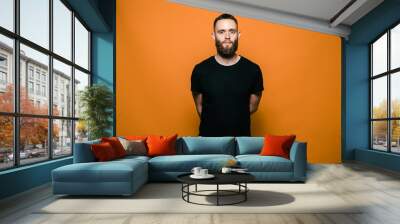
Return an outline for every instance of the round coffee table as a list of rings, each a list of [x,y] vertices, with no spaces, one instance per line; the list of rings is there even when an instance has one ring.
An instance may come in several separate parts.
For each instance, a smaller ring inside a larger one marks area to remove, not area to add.
[[[253,175],[246,173],[230,173],[226,174],[218,173],[213,174],[215,177],[211,179],[194,179],[190,177],[191,173],[186,174],[178,175],[177,180],[183,184],[181,189],[182,193],[182,199],[187,202],[190,203],[202,205],[217,205],[217,206],[238,204],[247,200],[247,193],[249,190],[246,184],[255,180],[255,177]],[[197,203],[190,200],[190,196],[194,196],[216,197],[216,204],[207,204]],[[220,201],[221,197],[229,197],[231,196],[241,196],[239,200],[229,203],[221,203]],[[198,190],[196,185],[216,185],[216,190]],[[220,189],[220,185],[234,185],[238,186],[238,190],[228,190]],[[190,191],[190,186],[195,185],[195,191]],[[204,194],[209,192],[214,192],[217,194]]]

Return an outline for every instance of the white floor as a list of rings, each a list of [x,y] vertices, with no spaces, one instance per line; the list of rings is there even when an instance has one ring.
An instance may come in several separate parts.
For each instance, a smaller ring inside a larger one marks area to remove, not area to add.
[[[355,163],[334,165],[312,165],[309,172],[308,183],[322,186],[345,200],[364,204],[361,213],[341,213],[319,214],[315,213],[299,214],[181,214],[39,214],[35,213],[44,203],[54,201],[54,197],[51,193],[50,185],[46,185],[4,200],[0,202],[0,223],[23,223],[36,224],[41,223],[45,224],[56,223],[111,223],[122,224],[135,223],[144,224],[169,223],[173,224],[184,223],[215,224],[226,223],[233,224],[244,223],[248,224],[257,223],[360,223],[400,224],[400,174]],[[316,198],[315,203],[322,203]]]

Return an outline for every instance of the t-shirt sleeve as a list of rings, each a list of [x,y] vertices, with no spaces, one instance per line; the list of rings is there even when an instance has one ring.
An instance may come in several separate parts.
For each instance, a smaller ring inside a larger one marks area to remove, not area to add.
[[[199,71],[198,66],[195,66],[192,72],[191,79],[191,91],[194,92],[198,93],[202,93],[202,89],[201,84],[200,75]]]
[[[261,70],[259,66],[257,66],[257,67],[254,74],[253,84],[252,86],[251,93],[256,93],[260,92],[264,90],[263,83],[263,78]]]

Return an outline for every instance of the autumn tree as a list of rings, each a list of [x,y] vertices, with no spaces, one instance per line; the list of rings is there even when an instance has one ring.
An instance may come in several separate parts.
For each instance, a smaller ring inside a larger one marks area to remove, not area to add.
[[[0,116],[0,147],[3,148],[8,149],[12,149],[13,143],[13,120],[11,116]],[[4,93],[0,93],[0,111],[5,112],[13,112],[14,101],[13,92],[13,87],[12,85],[8,85],[5,92]]]
[[[43,147],[47,143],[48,135],[48,118],[43,118],[21,117],[20,120],[20,149],[23,150],[26,145],[33,145],[42,144]],[[0,124],[2,128],[0,130],[0,147],[12,149],[13,145],[13,120],[11,116],[0,116]],[[20,87],[20,107],[21,113],[26,114],[37,114],[46,115],[48,112],[48,106],[35,105],[29,98],[29,96],[24,87]],[[14,100],[13,94],[14,90],[13,85],[11,84],[6,87],[6,92],[0,94],[0,111],[5,112],[13,112]],[[59,133],[59,128],[56,126],[53,130],[53,138],[58,137]]]
[[[385,121],[376,121],[373,126],[373,130],[374,138],[385,138],[387,134],[387,122]],[[373,107],[373,118],[386,118],[388,117],[387,108],[387,101],[383,100],[375,107]],[[398,121],[391,121],[392,142],[399,141],[400,135],[400,122]],[[400,116],[400,100],[398,99],[394,99],[393,101],[392,99],[391,110],[391,117],[395,118],[399,118]]]

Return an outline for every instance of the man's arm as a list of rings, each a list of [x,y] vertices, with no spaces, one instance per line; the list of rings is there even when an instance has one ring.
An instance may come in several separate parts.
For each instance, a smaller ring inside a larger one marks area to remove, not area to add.
[[[250,104],[249,106],[250,110],[250,114],[252,114],[257,111],[260,100],[261,100],[262,92],[258,92],[258,93],[251,94],[250,97]]]
[[[200,117],[201,117],[202,109],[202,95],[201,93],[193,92],[192,93],[195,104],[197,112],[199,116]]]

